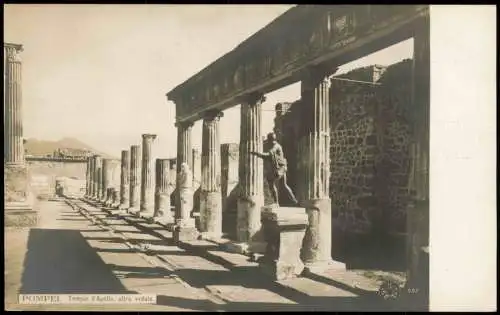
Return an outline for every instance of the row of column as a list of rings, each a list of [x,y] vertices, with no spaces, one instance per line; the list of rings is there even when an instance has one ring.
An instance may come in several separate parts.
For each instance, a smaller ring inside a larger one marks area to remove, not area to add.
[[[302,203],[308,213],[310,225],[305,236],[302,258],[306,264],[331,261],[331,202],[329,196],[329,147],[330,143],[329,100],[329,85],[328,74],[317,69],[310,69],[303,77],[301,94],[303,127],[298,140],[300,149],[301,163],[299,167],[302,186],[300,187]],[[265,98],[261,93],[252,93],[242,98],[241,111],[239,161],[239,177],[240,193],[237,206],[237,242],[251,244],[258,241],[256,237],[260,229],[260,210],[264,206],[263,161],[258,157],[249,153],[253,151],[262,152],[262,126],[261,108]],[[162,216],[171,220],[170,205],[170,195],[173,190],[173,183],[169,176],[170,161],[163,159],[154,160],[153,151],[156,135],[144,134],[142,138],[142,146],[132,144],[131,149],[122,151],[119,197],[119,207],[134,212],[150,213],[154,216]],[[214,110],[205,113],[203,120],[201,164],[200,215],[200,232],[216,237],[222,236],[222,214],[220,138],[219,123],[222,113]],[[177,238],[194,238],[196,228],[191,214],[193,202],[193,189],[192,176],[187,182],[183,175],[192,164],[193,154],[191,137],[193,122],[180,122],[176,124],[178,128],[177,173],[175,186],[177,187],[175,218]],[[105,202],[109,198],[110,175],[111,161],[95,155],[89,161],[87,196]]]
[[[329,73],[319,71],[319,69],[309,69],[303,77],[301,97],[302,107],[303,129],[298,140],[301,148],[301,160],[300,171],[302,178],[302,202],[308,214],[310,225],[306,233],[301,257],[308,266],[331,262],[331,202],[329,196],[329,153],[330,139],[329,104]],[[240,188],[237,208],[237,241],[249,245],[258,241],[258,233],[260,229],[260,213],[264,204],[263,161],[258,157],[249,153],[253,151],[262,152],[262,129],[261,107],[266,98],[260,93],[252,93],[242,98],[241,109],[239,156],[239,182]],[[205,233],[216,235],[222,234],[222,210],[220,186],[220,156],[219,123],[222,113],[213,110],[205,113],[203,120],[202,149],[202,175],[200,201],[200,230]],[[191,133],[193,122],[178,122],[178,148],[177,153],[178,173],[183,162],[191,166],[192,152]],[[189,212],[179,211],[175,214],[179,220],[188,220]]]
[[[142,145],[132,145],[129,150],[122,150],[120,163],[112,159],[105,159],[98,155],[91,156],[87,162],[87,174],[86,197],[121,209],[126,209],[132,212],[140,212],[172,219],[170,212],[170,195],[173,191],[174,186],[170,176],[171,159],[155,159],[153,154],[156,135],[145,133],[142,137]],[[119,181],[116,174],[120,174]]]

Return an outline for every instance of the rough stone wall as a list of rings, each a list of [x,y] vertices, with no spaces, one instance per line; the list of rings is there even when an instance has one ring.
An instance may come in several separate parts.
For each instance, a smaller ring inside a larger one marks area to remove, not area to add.
[[[375,218],[376,199],[375,192],[375,169],[378,141],[376,123],[376,106],[375,101],[376,85],[354,82],[332,80],[331,95],[331,148],[330,155],[331,159],[330,192],[332,203],[332,219],[333,229],[347,230],[354,233],[369,233],[372,228],[372,224]]]
[[[29,170],[25,167],[15,167],[4,166],[4,196],[5,202],[25,202],[28,200],[28,196],[30,188],[29,181]]]

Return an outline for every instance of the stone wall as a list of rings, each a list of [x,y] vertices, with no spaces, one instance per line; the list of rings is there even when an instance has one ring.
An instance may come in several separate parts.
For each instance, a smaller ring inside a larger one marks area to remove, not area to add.
[[[375,254],[380,254],[379,248],[404,248],[404,235],[406,231],[406,210],[408,197],[409,143],[411,119],[411,60],[406,60],[386,68],[375,66],[358,69],[333,79],[330,92],[331,152],[330,196],[332,201],[332,252],[334,256],[346,256],[351,249],[359,248],[366,253],[373,249]],[[297,167],[297,153],[296,136],[301,120],[296,109],[300,104],[300,100],[292,104],[286,103],[278,104],[275,122],[275,130],[282,145],[289,163],[288,182],[294,191],[298,187],[296,181]]]

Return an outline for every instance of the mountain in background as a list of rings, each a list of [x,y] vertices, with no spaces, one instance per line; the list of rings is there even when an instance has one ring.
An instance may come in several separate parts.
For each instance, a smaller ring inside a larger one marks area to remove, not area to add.
[[[52,141],[40,140],[32,138],[27,138],[24,145],[27,155],[40,156],[52,155],[53,152],[59,149],[66,149],[87,150],[100,155],[106,158],[117,158],[105,153],[97,150],[75,138],[64,138],[57,141]]]

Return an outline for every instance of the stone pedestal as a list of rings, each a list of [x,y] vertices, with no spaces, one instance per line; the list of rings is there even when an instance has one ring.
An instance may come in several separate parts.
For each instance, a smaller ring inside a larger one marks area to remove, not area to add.
[[[130,163],[130,191],[129,206],[130,206],[128,211],[132,213],[139,211],[140,201],[140,193],[141,171],[140,172],[141,164],[141,155],[140,151],[141,147],[138,145],[132,145],[130,150],[131,154]]]
[[[282,280],[299,276],[304,269],[304,265],[300,258],[300,252],[303,240],[308,223],[308,217],[304,208],[294,207],[264,207],[262,213],[262,227],[267,245],[265,255],[259,261],[259,266],[263,272],[271,276],[276,280]]]
[[[173,236],[174,241],[181,241],[194,240],[198,238],[199,234],[195,226],[195,222],[194,218],[190,217],[191,211],[193,207],[193,192],[192,188],[179,188],[180,197],[179,210],[179,214],[175,221],[175,226]]]

